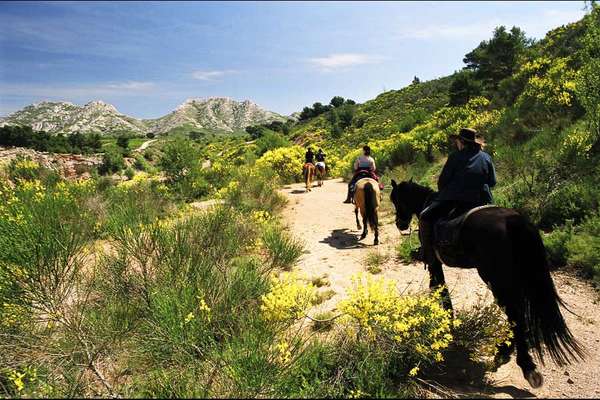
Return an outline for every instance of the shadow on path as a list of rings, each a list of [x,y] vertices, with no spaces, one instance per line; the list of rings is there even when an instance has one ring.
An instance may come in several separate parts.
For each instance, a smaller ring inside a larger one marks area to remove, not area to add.
[[[288,193],[293,194],[301,194],[306,193],[308,192],[304,189],[295,189]]]
[[[348,229],[334,229],[329,236],[320,241],[320,243],[325,243],[337,249],[355,249],[367,247],[365,244],[358,241],[359,236],[350,232]]]
[[[509,384],[502,385],[502,382],[492,382],[486,378],[487,369],[484,363],[470,360],[468,355],[468,351],[464,350],[455,349],[446,354],[446,359],[442,365],[437,368],[433,368],[427,372],[427,380],[432,381],[449,391],[454,397],[461,398],[473,398],[492,397],[493,395],[502,393],[513,398],[535,398],[536,396],[528,390],[521,389]]]

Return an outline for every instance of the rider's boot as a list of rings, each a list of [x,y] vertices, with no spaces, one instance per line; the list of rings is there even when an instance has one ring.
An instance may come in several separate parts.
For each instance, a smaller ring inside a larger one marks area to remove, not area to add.
[[[348,185],[347,195],[346,199],[343,203],[347,204],[352,203],[351,194],[351,192],[350,185]]]

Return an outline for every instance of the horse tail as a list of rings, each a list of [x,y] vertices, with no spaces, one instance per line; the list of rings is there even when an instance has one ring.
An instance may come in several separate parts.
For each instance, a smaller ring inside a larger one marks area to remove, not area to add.
[[[363,188],[364,192],[365,202],[365,210],[366,218],[371,229],[375,229],[378,225],[378,219],[376,207],[377,207],[377,195],[371,183],[370,182],[365,184]]]
[[[534,225],[521,216],[507,219],[507,226],[514,248],[515,265],[523,276],[523,287],[522,291],[524,300],[523,306],[524,318],[529,343],[532,349],[543,363],[544,350],[542,346],[545,345],[553,361],[562,366],[570,363],[572,359],[583,359],[586,353],[567,326],[560,310],[559,305],[565,306],[557,292],[549,270],[546,250],[539,232]]]

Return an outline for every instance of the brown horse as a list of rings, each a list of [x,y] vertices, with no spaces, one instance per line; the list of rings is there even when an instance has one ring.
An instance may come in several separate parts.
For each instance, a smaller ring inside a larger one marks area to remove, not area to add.
[[[379,244],[378,234],[378,209],[380,205],[380,191],[378,182],[370,178],[363,178],[356,183],[356,187],[354,195],[355,213],[357,229],[362,229],[358,217],[358,212],[360,211],[363,221],[363,231],[360,240],[364,239],[368,234],[367,224],[373,229],[375,237],[374,240],[374,246]]]
[[[322,164],[317,163],[316,167],[315,165],[316,177],[318,182],[318,186],[321,187],[323,185],[323,181],[326,175],[326,167]]]
[[[497,365],[507,363],[516,346],[516,361],[530,385],[535,388],[542,386],[543,378],[530,354],[531,349],[543,363],[545,353],[560,366],[564,366],[574,360],[581,360],[586,353],[567,326],[559,307],[564,304],[558,295],[549,271],[546,250],[537,228],[515,210],[499,207],[480,209],[465,220],[459,233],[458,243],[467,250],[468,258],[448,266],[462,268],[476,268],[483,281],[488,284],[499,306],[503,308],[513,327],[515,343],[499,345],[495,361]],[[419,215],[434,195],[433,190],[410,181],[398,183],[392,180],[391,200],[396,208],[396,225],[400,231],[409,227],[413,215]],[[430,288],[442,287],[445,308],[452,308],[443,273],[442,264],[437,260],[429,266]],[[443,250],[436,247],[437,254],[443,258]]]
[[[305,163],[303,167],[303,175],[305,183],[306,189],[306,191],[311,191],[312,189],[312,181],[315,174],[315,166],[311,163]]]

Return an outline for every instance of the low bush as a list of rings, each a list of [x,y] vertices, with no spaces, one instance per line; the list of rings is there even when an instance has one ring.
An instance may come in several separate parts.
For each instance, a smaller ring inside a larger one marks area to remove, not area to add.
[[[594,279],[597,284],[600,284],[600,216],[597,214],[588,218],[578,227],[574,231],[574,233],[567,242],[568,257],[567,258],[568,263],[583,270],[587,274]]]
[[[600,193],[596,190],[586,185],[573,183],[567,183],[548,195],[544,201],[540,214],[539,224],[541,228],[549,228],[555,225],[560,225],[564,224],[566,220],[572,220],[577,224],[588,214],[598,209],[598,197]]]
[[[268,151],[264,154],[256,162],[256,166],[260,169],[266,169],[275,172],[281,179],[283,183],[301,182],[302,178],[302,170],[304,162],[304,156],[305,150],[299,146],[294,146],[290,147],[283,147]]]
[[[123,155],[119,150],[112,148],[108,148],[104,153],[102,159],[102,164],[99,166],[98,171],[101,174],[112,174],[120,171],[125,168],[125,164]]]
[[[550,266],[555,268],[564,266],[567,262],[568,254],[567,244],[571,238],[572,234],[572,224],[568,223],[564,228],[555,227],[553,231],[546,235],[542,235]]]
[[[262,235],[262,240],[268,252],[268,256],[272,267],[287,270],[291,269],[303,252],[303,246],[298,240],[294,238],[277,226],[269,226],[264,231]]]

